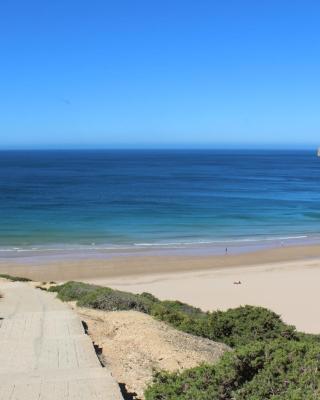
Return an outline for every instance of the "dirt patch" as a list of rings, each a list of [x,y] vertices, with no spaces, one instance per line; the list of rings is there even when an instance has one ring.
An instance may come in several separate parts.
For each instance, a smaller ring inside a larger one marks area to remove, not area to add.
[[[143,313],[131,311],[108,312],[75,307],[81,318],[88,327],[88,333],[94,342],[102,348],[102,355],[104,363],[110,368],[115,379],[120,383],[124,383],[128,392],[138,394],[131,398],[143,399],[143,391],[151,380],[155,370],[166,370],[171,371],[194,367],[202,362],[215,363],[228,348],[226,345],[190,335],[179,331]]]

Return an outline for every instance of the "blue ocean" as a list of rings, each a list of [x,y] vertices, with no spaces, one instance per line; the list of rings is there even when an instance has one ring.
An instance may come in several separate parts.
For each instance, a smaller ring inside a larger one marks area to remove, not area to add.
[[[205,244],[295,239],[320,236],[320,160],[313,151],[209,150],[97,150],[89,151],[0,151],[0,248],[4,251],[44,248],[92,247],[99,248],[123,248],[157,246],[188,246]]]

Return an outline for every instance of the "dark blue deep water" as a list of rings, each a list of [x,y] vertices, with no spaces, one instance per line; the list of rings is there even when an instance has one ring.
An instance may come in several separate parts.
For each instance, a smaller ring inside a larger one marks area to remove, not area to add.
[[[317,235],[320,231],[320,159],[311,151],[160,151],[16,151],[0,152],[0,246],[7,248],[33,246],[81,245],[112,246],[213,242],[223,240],[248,240]]]

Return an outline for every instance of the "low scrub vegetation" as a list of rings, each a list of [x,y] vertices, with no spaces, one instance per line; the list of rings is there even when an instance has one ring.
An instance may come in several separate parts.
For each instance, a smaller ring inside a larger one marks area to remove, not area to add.
[[[111,311],[120,310],[135,310],[150,314],[154,317],[169,324],[182,331],[224,343],[232,347],[233,351],[225,353],[216,365],[203,365],[186,371],[174,373],[160,372],[155,375],[154,382],[147,389],[145,394],[146,400],[314,400],[320,398],[320,336],[296,332],[294,327],[284,323],[276,313],[261,307],[245,306],[225,311],[204,312],[199,309],[178,301],[161,301],[149,293],[135,294],[77,282],[69,282],[63,285],[51,287],[50,290],[57,292],[59,298],[65,301],[76,301],[79,306]]]
[[[136,295],[131,293],[119,291],[99,286],[76,282],[66,282],[68,283],[58,286],[54,286],[50,288],[50,291],[54,291],[58,293],[59,298],[64,301],[77,301],[77,305],[85,307],[108,311],[127,310],[134,310],[149,313],[154,302],[157,301],[152,295],[146,294]]]
[[[296,333],[294,328],[283,323],[278,315],[269,310],[261,307],[245,306],[225,311],[216,311],[208,313],[198,312],[189,314],[165,302],[158,302],[151,310],[151,314],[157,318],[169,323],[178,329],[195,335],[222,342],[232,347],[243,345],[255,340],[262,340],[276,338],[296,338]]]
[[[99,286],[76,282],[68,282],[62,285],[50,287],[50,290],[58,293],[58,297],[64,301],[76,301],[79,306],[109,311],[126,310],[135,310],[150,314],[161,321],[165,321],[179,330],[216,341],[222,342],[232,347],[244,345],[256,340],[283,338],[290,339],[299,339],[294,328],[283,323],[278,315],[267,309],[260,307],[246,306],[228,310],[206,313],[199,309],[178,301],[161,301],[149,293],[134,294]]]
[[[6,274],[0,274],[0,278],[6,279],[12,281],[31,282],[30,281],[32,280],[27,278],[21,277],[19,277]]]
[[[263,400],[269,399],[276,400],[314,400],[320,398],[320,345],[316,343],[308,343],[281,339],[256,342],[238,348],[234,351],[225,353],[216,365],[204,365],[178,373],[158,373],[155,377],[154,383],[145,391],[145,400]]]

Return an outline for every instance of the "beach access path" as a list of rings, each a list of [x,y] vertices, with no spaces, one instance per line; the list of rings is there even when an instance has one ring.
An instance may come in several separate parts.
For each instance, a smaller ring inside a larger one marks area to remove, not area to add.
[[[118,385],[107,368],[102,367],[94,349],[93,343],[85,332],[79,317],[65,304],[56,299],[54,294],[39,290],[26,283],[0,281],[0,292],[3,297],[0,302],[0,400],[123,400]]]

